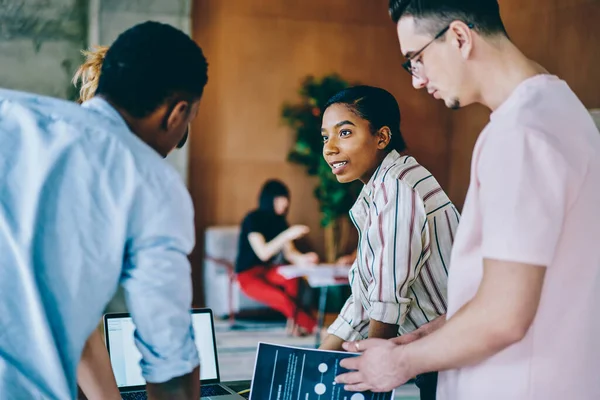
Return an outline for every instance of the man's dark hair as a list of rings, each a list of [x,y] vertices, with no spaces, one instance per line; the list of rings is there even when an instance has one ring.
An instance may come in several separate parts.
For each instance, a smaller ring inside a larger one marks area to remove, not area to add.
[[[109,48],[103,61],[96,94],[104,96],[134,117],[141,118],[148,115],[175,95],[181,96],[189,101],[200,99],[207,81],[207,62],[200,47],[186,34],[170,25],[149,21],[137,25],[122,33]]]
[[[492,35],[503,34],[508,36],[501,18],[497,0],[389,0],[389,12],[392,19],[396,24],[403,16],[412,16],[416,21],[417,25],[421,31],[432,35],[436,35],[451,23],[457,20],[473,24],[473,29],[482,35]]]
[[[369,122],[372,134],[374,134],[382,127],[386,126],[390,129],[391,135],[391,139],[386,150],[396,150],[400,152],[406,151],[406,144],[400,132],[400,123],[401,119],[400,110],[397,102],[393,95],[384,89],[371,86],[361,85],[344,89],[337,93],[328,100],[324,108],[325,109],[335,104],[342,104],[359,117]]]

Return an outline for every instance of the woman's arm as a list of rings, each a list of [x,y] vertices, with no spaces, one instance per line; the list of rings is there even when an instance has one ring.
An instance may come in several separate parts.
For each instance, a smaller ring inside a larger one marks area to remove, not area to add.
[[[265,262],[284,249],[287,244],[305,235],[309,232],[309,228],[302,225],[295,225],[282,232],[269,242],[266,242],[265,238],[261,233],[255,232],[248,233],[248,240],[255,254],[260,260]]]
[[[326,338],[324,339],[319,348],[320,349],[325,350],[340,351],[344,351],[343,347],[342,346],[345,341],[337,336],[333,334],[328,334]],[[317,332],[318,335],[321,332]]]
[[[367,337],[372,338],[391,339],[397,337],[398,333],[398,325],[386,323],[371,319],[369,325],[369,333]]]
[[[328,329],[328,335],[321,344],[320,349],[344,351],[342,344],[348,341],[360,340],[367,337],[369,326],[369,320],[365,319],[366,315],[362,310],[362,305],[358,308],[354,300],[354,294],[351,294],[342,308],[338,316]]]
[[[112,369],[109,356],[99,331],[95,329],[90,336],[85,344],[77,372],[78,384],[88,400],[113,400],[120,400],[121,398]]]
[[[298,251],[292,242],[287,242],[283,249],[285,259],[289,261],[293,264],[297,264],[312,265],[318,263],[319,259],[317,254],[313,252],[307,253],[302,253]]]

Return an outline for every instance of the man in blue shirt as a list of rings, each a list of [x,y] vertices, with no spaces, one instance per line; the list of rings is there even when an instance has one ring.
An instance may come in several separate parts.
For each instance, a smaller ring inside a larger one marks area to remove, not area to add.
[[[97,325],[104,308],[121,283],[125,291],[127,303],[136,327],[136,343],[142,355],[141,365],[150,398],[199,398],[199,361],[194,341],[189,310],[192,298],[190,267],[187,257],[194,244],[193,208],[189,194],[178,173],[163,159],[186,135],[188,125],[195,116],[207,78],[207,64],[200,48],[185,34],[168,25],[148,21],[122,33],[108,51],[101,70],[96,97],[81,106],[60,100],[0,89],[0,177],[0,394],[7,399],[71,399],[77,397],[76,372],[84,344]]]

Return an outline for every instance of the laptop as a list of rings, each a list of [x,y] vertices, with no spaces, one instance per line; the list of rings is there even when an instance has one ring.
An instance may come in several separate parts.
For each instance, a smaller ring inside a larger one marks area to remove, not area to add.
[[[111,362],[112,368],[123,400],[142,400],[147,398],[145,388],[145,381],[142,376],[140,365],[141,355],[134,343],[134,333],[135,327],[129,313],[113,313],[104,315],[104,327],[105,339]],[[245,398],[220,383],[220,378],[215,334],[212,311],[208,309],[193,309],[191,313],[196,345],[200,358],[201,366],[200,370],[201,394],[201,400],[239,400]]]

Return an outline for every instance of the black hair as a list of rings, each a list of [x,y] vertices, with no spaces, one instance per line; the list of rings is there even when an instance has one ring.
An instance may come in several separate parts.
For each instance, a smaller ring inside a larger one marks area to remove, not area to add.
[[[391,133],[391,139],[386,149],[401,152],[406,151],[406,144],[400,130],[400,125],[401,119],[400,110],[397,102],[393,95],[384,89],[365,85],[361,85],[344,89],[339,92],[330,98],[325,105],[324,110],[335,104],[342,104],[359,117],[369,122],[373,135],[382,127],[387,126]]]
[[[122,108],[134,117],[143,118],[176,95],[191,102],[200,98],[207,81],[207,62],[200,47],[186,34],[170,25],[149,21],[134,26],[121,34],[107,51],[102,65],[96,94],[105,96],[117,106]]]
[[[500,34],[508,36],[500,15],[498,0],[389,0],[389,13],[392,19],[396,23],[404,16],[413,16],[418,27],[421,31],[432,35],[436,35],[454,21],[459,21],[472,24],[474,30],[483,35],[490,36]]]
[[[259,209],[265,211],[269,211],[274,213],[274,199],[277,197],[285,197],[289,199],[290,196],[289,191],[285,184],[278,180],[273,179],[266,181],[263,186],[260,193],[259,200]]]

